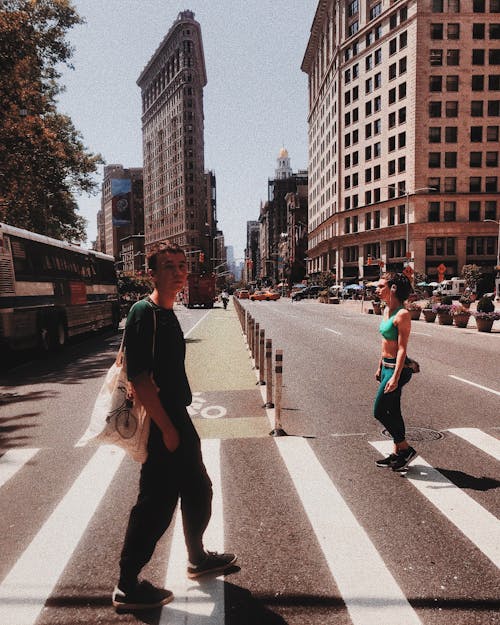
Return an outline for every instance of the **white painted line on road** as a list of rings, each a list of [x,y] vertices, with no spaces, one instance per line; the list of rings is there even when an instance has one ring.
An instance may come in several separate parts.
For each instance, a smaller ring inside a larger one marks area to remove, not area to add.
[[[497,518],[449,480],[441,473],[429,465],[420,455],[419,456],[409,464],[414,468],[406,474],[406,478],[480,550],[498,567],[500,567],[500,524]],[[391,441],[370,442],[382,455],[387,455],[392,451],[393,445]]]
[[[466,379],[453,375],[449,374],[449,378],[450,377],[454,379],[465,383],[486,391],[497,395],[500,396],[500,391],[497,391],[488,387],[478,384]]]
[[[209,310],[198,320],[194,326],[187,331],[184,335],[185,338],[189,337],[189,336],[205,318],[210,314],[210,310]]]
[[[432,337],[433,335],[428,333],[418,332],[413,332],[412,330],[411,335],[414,336],[421,336]]]
[[[28,448],[26,449],[14,449],[6,451],[0,458],[0,487],[2,486],[34,456],[39,450],[38,448]]]
[[[500,460],[500,440],[488,434],[477,428],[450,428],[448,431],[464,439],[468,442],[491,456],[497,460]]]
[[[417,625],[421,622],[370,540],[321,465],[309,445],[304,439],[293,437],[274,438],[293,481],[331,572],[336,582],[354,625]]]
[[[7,625],[30,625],[34,624],[83,534],[117,470],[124,456],[124,451],[111,446],[102,446],[97,450],[54,511],[8,574],[0,586],[0,623]]]
[[[340,332],[329,328],[325,328],[325,330],[326,330],[337,335],[340,335],[341,337],[342,333]]]
[[[183,532],[181,511],[177,510],[175,525],[166,578],[166,587],[174,592],[174,602],[162,608],[159,625],[194,625],[200,623],[201,619],[211,625],[223,625],[225,612],[224,603],[224,584],[221,580],[214,577],[203,578],[199,581],[188,579],[186,574],[187,564],[187,558]],[[212,518],[204,536],[204,543],[209,550],[224,551],[224,528],[220,460],[220,439],[204,439],[202,443],[203,459],[213,485]]]

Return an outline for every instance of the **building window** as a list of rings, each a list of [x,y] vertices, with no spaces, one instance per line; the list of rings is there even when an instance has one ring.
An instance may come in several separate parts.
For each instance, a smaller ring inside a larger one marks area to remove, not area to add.
[[[391,112],[388,117],[388,127],[391,128],[395,127],[396,123],[396,114],[395,112]]]
[[[472,52],[472,64],[475,65],[484,65],[485,59],[485,51],[480,49],[473,49]]]
[[[456,168],[457,166],[457,153],[455,152],[445,152],[445,167],[448,168]]]
[[[481,177],[474,176],[469,178],[469,191],[475,193],[473,192],[479,193],[477,192],[481,192]]]
[[[398,206],[398,212],[399,224],[402,224],[406,223],[406,207],[404,204]]]
[[[489,167],[497,167],[498,165],[498,152],[486,152],[486,166]]]
[[[458,92],[459,88],[459,77],[456,75],[450,75],[446,77],[446,90],[449,92]]]
[[[428,108],[429,112],[429,117],[434,118],[440,118],[441,116],[441,102],[437,101],[439,102],[429,102]]]
[[[453,100],[450,100],[446,102],[446,117],[458,117],[458,102]]]
[[[440,220],[440,204],[439,202],[435,202],[434,201],[428,203],[428,221],[431,222],[439,222]]]
[[[456,221],[456,202],[454,201],[445,201],[444,204],[444,221],[447,222],[452,222]]]
[[[387,254],[389,258],[401,258],[406,256],[406,242],[403,238],[399,240],[393,240],[387,241]]]
[[[378,210],[374,212],[374,228],[380,228],[381,222],[381,214],[379,210]]]
[[[427,182],[427,186],[431,188],[432,188],[437,190],[432,192],[439,192],[440,190],[440,178],[438,177],[430,177]]]
[[[471,142],[482,142],[483,130],[482,126],[472,126],[470,129],[470,138]]]
[[[457,49],[451,49],[447,50],[447,65],[450,66],[458,66],[460,63],[460,51]]]
[[[443,40],[444,24],[442,23],[431,23],[430,26],[430,38],[433,40]]]
[[[399,97],[400,100],[406,97],[406,82],[402,82],[398,87],[398,91]]]
[[[406,157],[403,156],[398,158],[398,172],[401,173],[406,171]]]
[[[346,217],[344,221],[344,232],[345,234],[349,234],[351,230],[350,231],[351,225],[350,227],[351,222],[350,217]]]
[[[480,220],[480,202],[478,201],[470,201],[469,204],[469,221],[474,222],[479,222]]]
[[[485,24],[483,23],[475,23],[473,24],[472,25],[472,38],[475,39],[485,39]]]
[[[499,127],[497,126],[487,126],[487,130],[486,135],[487,141],[498,141],[499,139]]]
[[[431,0],[431,11],[434,13],[442,13],[444,10],[444,0]]]
[[[473,75],[471,78],[471,89],[474,91],[483,91],[484,89],[484,76],[482,75]]]
[[[471,152],[469,156],[469,167],[482,167],[482,161],[483,153],[481,152]]]
[[[394,175],[396,172],[396,161],[394,160],[390,160],[388,163],[388,174],[390,175]]]
[[[443,64],[443,50],[441,49],[431,49],[430,52],[429,61],[431,66],[442,66]]]
[[[456,181],[456,177],[445,177],[444,182],[444,188],[445,192],[450,193],[455,193],[457,188]],[[429,185],[432,186],[434,185]]]
[[[428,162],[428,167],[431,168],[439,168],[441,165],[441,153],[439,152],[431,152],[429,153]]]
[[[471,116],[474,117],[482,117],[483,115],[483,101],[472,101],[471,104]]]
[[[395,37],[389,41],[389,55],[392,55],[396,53],[397,51],[397,38]]]
[[[485,219],[489,219],[496,220],[497,218],[497,202],[495,201],[490,200],[485,202]]]
[[[458,131],[457,127],[446,127],[445,130],[445,141],[448,143],[456,143],[457,141],[458,135]]]
[[[489,65],[499,65],[500,63],[500,49],[490,49],[488,53],[488,57]]]
[[[389,66],[389,80],[392,80],[396,78],[397,74],[397,65],[398,64],[394,63]]]
[[[485,11],[485,0],[473,0],[473,12],[476,13],[484,13]]]
[[[485,192],[490,193],[496,193],[498,190],[498,178],[495,176],[491,177],[487,176],[485,180]]]
[[[494,24],[489,24],[489,39],[492,40],[496,40],[500,39],[500,26],[499,22]]]
[[[389,211],[388,222],[390,226],[395,225],[396,223],[396,211],[395,207],[389,207]]]
[[[441,128],[439,127],[430,127],[429,130],[429,142],[432,143],[440,143],[441,141]]]
[[[430,76],[429,79],[429,91],[432,92],[441,92],[442,90],[442,76]]]
[[[460,24],[458,23],[448,23],[447,26],[447,38],[450,40],[458,40],[460,37]]]
[[[491,91],[496,91],[500,90],[500,75],[489,75],[488,78],[488,89]]]
[[[380,142],[376,142],[373,146],[374,158],[380,157],[381,155],[381,144]]]

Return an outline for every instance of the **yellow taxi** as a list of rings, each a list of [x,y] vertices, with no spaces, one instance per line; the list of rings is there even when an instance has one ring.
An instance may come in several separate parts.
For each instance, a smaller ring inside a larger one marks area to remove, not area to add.
[[[258,290],[250,295],[250,301],[271,301],[280,299],[280,294],[277,292],[269,290]]]

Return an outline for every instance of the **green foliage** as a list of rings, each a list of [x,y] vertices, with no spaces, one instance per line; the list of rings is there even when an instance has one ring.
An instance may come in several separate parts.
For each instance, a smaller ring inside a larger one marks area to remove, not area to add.
[[[470,289],[472,292],[476,292],[478,283],[482,276],[482,271],[480,267],[474,264],[470,264],[468,265],[464,265],[462,269],[461,276],[466,282],[466,287]]]
[[[102,158],[87,151],[70,118],[57,111],[57,96],[64,89],[59,83],[62,65],[70,66],[72,48],[65,39],[67,31],[83,21],[68,0],[1,0],[0,5],[0,221],[65,240],[80,241],[85,239],[85,220],[78,214],[74,193],[95,191],[98,187],[92,176]]]
[[[478,312],[486,313],[490,313],[495,311],[495,306],[492,298],[484,296],[478,300],[476,308]]]

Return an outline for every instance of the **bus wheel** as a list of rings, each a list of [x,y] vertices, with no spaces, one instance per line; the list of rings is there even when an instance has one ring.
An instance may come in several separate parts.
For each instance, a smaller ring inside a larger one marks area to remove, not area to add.
[[[54,329],[53,342],[55,350],[60,350],[65,346],[67,338],[66,329],[65,324],[63,319],[58,319],[55,325]]]

